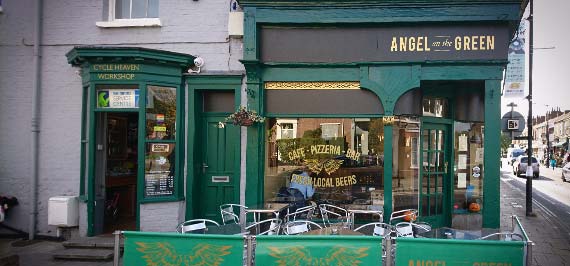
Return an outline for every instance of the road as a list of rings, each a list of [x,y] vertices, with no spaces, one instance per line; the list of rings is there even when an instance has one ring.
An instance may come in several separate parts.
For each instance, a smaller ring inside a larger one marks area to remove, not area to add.
[[[540,208],[545,214],[546,221],[545,225],[556,226],[565,232],[563,234],[570,237],[570,211],[570,183],[563,182],[561,178],[561,172],[560,167],[554,170],[541,166],[539,179],[533,179],[533,208]],[[512,189],[519,190],[521,193],[526,194],[526,178],[520,177],[515,177],[512,172],[512,167],[504,164],[501,170],[501,179],[502,185],[507,185]],[[525,203],[523,202],[523,208]]]

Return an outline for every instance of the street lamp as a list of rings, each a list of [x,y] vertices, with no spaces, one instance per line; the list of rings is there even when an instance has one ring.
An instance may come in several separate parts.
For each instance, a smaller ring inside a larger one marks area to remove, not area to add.
[[[528,152],[528,156],[527,165],[530,166],[532,165],[532,85],[533,77],[532,73],[533,59],[533,0],[529,0],[530,9],[528,20],[529,20],[529,42],[530,46],[529,53],[529,92],[528,99],[529,103],[528,126],[528,140],[527,138],[528,143],[527,148]],[[537,216],[532,211],[532,184],[533,172],[532,167],[527,167],[526,178],[527,176],[526,185],[526,216]]]

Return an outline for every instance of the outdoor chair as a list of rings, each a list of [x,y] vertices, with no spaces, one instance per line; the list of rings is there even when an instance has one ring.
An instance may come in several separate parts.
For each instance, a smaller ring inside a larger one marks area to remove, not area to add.
[[[398,237],[404,237],[413,238],[414,236],[413,228],[412,223],[408,222],[400,222],[394,226],[397,238]]]
[[[414,209],[405,209],[403,210],[395,211],[391,213],[389,223],[392,225],[394,221],[403,221],[407,218],[410,220],[405,222],[413,222],[417,219],[418,215],[418,210]]]
[[[316,229],[321,229],[322,227],[318,224],[314,222],[305,220],[299,220],[295,221],[291,221],[286,223],[283,227],[283,233],[287,235],[295,235],[310,231]]]
[[[477,240],[493,240],[512,241],[524,241],[524,236],[518,233],[508,232],[502,232],[500,233],[495,233],[478,238]]]
[[[276,218],[271,218],[273,219],[268,219],[253,223],[245,228],[247,232],[252,235],[278,235],[281,227],[281,220]]]
[[[428,223],[424,222],[419,222],[417,223],[411,223],[411,224],[413,228],[414,235],[419,234],[430,232],[432,230],[432,226]]]
[[[298,219],[307,220],[311,220],[313,216],[316,206],[312,205],[311,205],[299,208],[298,208],[295,212],[289,213],[285,215],[284,220],[287,222],[291,221],[295,221]]]
[[[346,209],[334,205],[328,204],[320,204],[319,207],[321,214],[322,219],[324,226],[328,227],[332,224],[331,221],[338,221],[335,223],[348,223],[349,219],[348,217],[348,213]]]
[[[379,222],[371,222],[373,223],[368,223],[361,226],[353,230],[355,231],[363,233],[369,235],[376,236],[389,237],[393,229],[394,228],[390,225],[385,223]]]
[[[241,210],[247,210],[247,207],[242,205],[236,204],[222,204],[224,205],[220,205],[220,210],[222,221],[224,225],[228,223],[234,223],[239,224],[240,222],[240,216]]]
[[[194,220],[189,220],[179,224],[176,229],[177,232],[182,234],[186,233],[190,233],[199,231],[203,233],[205,233],[208,224],[218,226],[220,225],[216,222],[212,220],[204,219],[192,219]]]

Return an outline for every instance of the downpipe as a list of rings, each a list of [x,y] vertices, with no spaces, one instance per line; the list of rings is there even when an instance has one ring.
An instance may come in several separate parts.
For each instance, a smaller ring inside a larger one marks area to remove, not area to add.
[[[37,214],[38,169],[40,120],[40,105],[41,71],[41,39],[43,31],[42,24],[42,18],[43,0],[37,0],[36,4],[35,13],[34,43],[33,52],[34,50],[33,61],[34,67],[33,84],[32,107],[31,130],[31,170],[30,193],[29,231],[29,239],[32,240],[35,238]]]

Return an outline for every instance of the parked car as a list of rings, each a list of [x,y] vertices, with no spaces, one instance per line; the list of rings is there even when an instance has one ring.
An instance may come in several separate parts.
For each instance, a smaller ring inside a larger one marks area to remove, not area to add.
[[[525,150],[518,148],[508,148],[507,153],[508,164],[511,165],[513,165],[514,161],[520,156],[525,154]]]
[[[570,162],[564,165],[562,169],[562,178],[563,182],[570,181]]]
[[[528,158],[527,156],[520,156],[516,158],[516,159],[513,163],[513,174],[516,176],[526,175]],[[538,179],[539,175],[539,165],[538,160],[534,157],[532,157],[532,163],[533,177]]]

